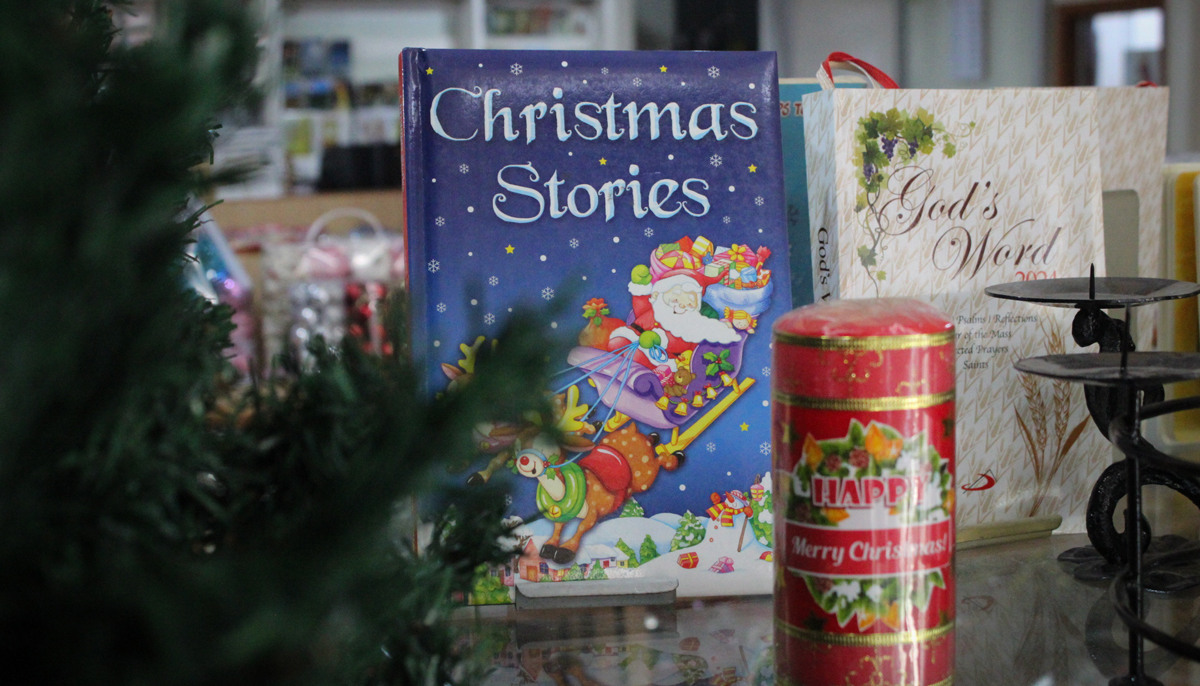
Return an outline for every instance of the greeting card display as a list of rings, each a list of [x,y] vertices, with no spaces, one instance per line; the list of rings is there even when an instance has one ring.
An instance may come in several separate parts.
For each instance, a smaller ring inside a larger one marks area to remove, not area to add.
[[[1087,495],[1101,470],[1111,462],[1111,448],[1090,423],[1082,391],[1066,383],[1024,379],[1011,368],[1022,357],[1078,351],[1068,333],[1073,312],[987,298],[983,287],[997,282],[1087,275],[1091,264],[1102,274],[1105,247],[1101,219],[1101,174],[1095,91],[1083,89],[969,91],[965,90],[835,89],[823,68],[825,91],[804,97],[815,300],[863,297],[918,297],[951,315],[956,330],[958,486],[958,522],[961,527],[1061,514],[1063,531],[1082,532]]]
[[[527,521],[517,531],[521,553],[508,565],[479,580],[472,602],[507,602],[522,584],[641,577],[677,578],[679,596],[770,592],[772,530],[769,426],[770,322],[790,308],[775,56],[767,53],[548,52],[408,50],[401,56],[407,220],[415,351],[426,360],[429,392],[470,380],[476,351],[498,333],[506,315],[518,303],[549,303],[570,293],[573,301],[552,327],[576,340],[551,388],[558,440],[535,425],[479,427],[480,461],[466,477],[468,484],[506,477],[514,483],[511,514]]]

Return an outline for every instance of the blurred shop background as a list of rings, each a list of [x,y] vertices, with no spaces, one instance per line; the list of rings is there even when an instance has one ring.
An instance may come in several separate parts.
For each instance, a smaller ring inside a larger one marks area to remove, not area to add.
[[[223,192],[228,199],[266,199],[323,192],[399,188],[397,58],[401,47],[519,49],[775,50],[780,56],[780,77],[811,77],[826,54],[837,49],[870,61],[895,77],[902,86],[921,88],[978,88],[1062,85],[1130,85],[1146,79],[1172,87],[1169,154],[1200,150],[1200,1],[949,0],[249,0],[259,6],[264,22],[260,76],[265,98],[253,111],[231,113],[217,151],[218,166],[250,159],[264,165],[254,180]],[[144,0],[126,20],[126,39],[135,41],[153,30],[154,0]]]
[[[399,144],[398,55],[402,47],[516,49],[776,50],[781,77],[812,77],[827,54],[838,49],[869,61],[895,77],[903,88],[981,88],[1068,85],[1131,85],[1148,80],[1171,87],[1168,153],[1177,160],[1200,149],[1200,0],[1077,1],[1073,0],[248,0],[261,15],[260,101],[225,117],[213,160],[216,167],[252,162],[260,170],[246,182],[220,190],[208,225],[229,258],[208,271],[218,295],[271,331],[272,312],[307,312],[309,292],[279,285],[295,275],[273,266],[288,244],[315,252],[360,249],[372,240],[398,255],[394,272],[403,284],[403,206]],[[131,13],[123,15],[122,39],[136,43],[154,32],[155,0],[137,0]],[[234,338],[246,334],[245,348],[270,359],[263,342],[275,335],[238,329]],[[228,273],[243,274],[245,282],[229,292]],[[1136,204],[1122,216],[1137,217]],[[335,209],[330,221],[316,221]]]

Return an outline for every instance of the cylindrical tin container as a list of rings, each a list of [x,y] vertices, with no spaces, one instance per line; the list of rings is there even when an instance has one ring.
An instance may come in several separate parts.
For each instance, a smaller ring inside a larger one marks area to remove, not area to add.
[[[955,595],[953,572],[955,480],[954,473],[954,328],[948,318],[926,303],[909,299],[840,300],[800,308],[778,319],[773,328],[773,428],[776,536],[776,679],[779,686],[947,686],[953,679]]]

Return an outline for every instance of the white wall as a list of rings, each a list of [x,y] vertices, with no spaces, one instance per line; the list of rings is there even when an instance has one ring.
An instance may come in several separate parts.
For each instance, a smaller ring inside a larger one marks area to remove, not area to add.
[[[1200,3],[1196,0],[1165,0],[1166,78],[1171,90],[1168,129],[1168,153],[1173,154],[1200,150],[1200,45]]]
[[[985,23],[986,59],[983,79],[975,82],[956,81],[952,75],[950,6],[953,0],[904,0],[903,8],[906,35],[904,43],[902,86],[918,88],[959,88],[1030,87],[1048,85],[1049,53],[1052,47],[1047,35],[1051,5],[1068,4],[1076,0],[985,0],[987,11]],[[1200,0],[1166,0],[1166,72],[1171,91],[1170,118],[1168,130],[1168,152],[1173,154],[1200,150]]]
[[[903,4],[906,32],[903,86],[915,88],[966,88],[1029,87],[1045,85],[1047,42],[1046,38],[1047,0],[985,0],[984,41],[985,45],[983,79],[976,81],[959,81],[954,79],[952,68],[953,55],[952,46],[951,0],[909,0]]]
[[[779,72],[781,77],[812,77],[828,54],[835,51],[845,52],[871,63],[893,76],[899,75],[900,66],[900,0],[760,0],[759,7],[761,20],[760,41],[765,50],[777,47],[779,54]]]
[[[352,38],[351,80],[359,83],[396,81],[398,77],[398,57],[402,47],[452,48],[457,46],[456,21],[460,11],[458,2],[441,2],[425,0],[356,0],[352,1],[302,0],[288,5],[283,24],[283,34],[289,38]]]
[[[675,30],[676,16],[676,8],[674,0],[639,0],[635,3],[636,19],[637,43],[639,48],[648,47],[652,49],[670,49]]]

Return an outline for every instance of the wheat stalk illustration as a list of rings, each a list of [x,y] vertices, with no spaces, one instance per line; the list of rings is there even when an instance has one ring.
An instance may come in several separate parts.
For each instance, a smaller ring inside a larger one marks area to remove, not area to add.
[[[1027,516],[1034,516],[1038,513],[1046,498],[1055,478],[1067,460],[1068,455],[1088,424],[1088,417],[1084,417],[1082,421],[1068,431],[1072,408],[1071,389],[1069,383],[1064,381],[1054,381],[1052,388],[1052,408],[1047,407],[1037,380],[1033,375],[1022,374],[1019,379],[1028,414],[1026,418],[1018,408],[1014,411],[1034,474],[1034,495]],[[1066,351],[1063,335],[1056,330],[1047,331],[1042,327],[1047,341],[1047,353],[1060,355]],[[1054,431],[1053,448],[1048,437],[1049,425],[1052,418]]]

